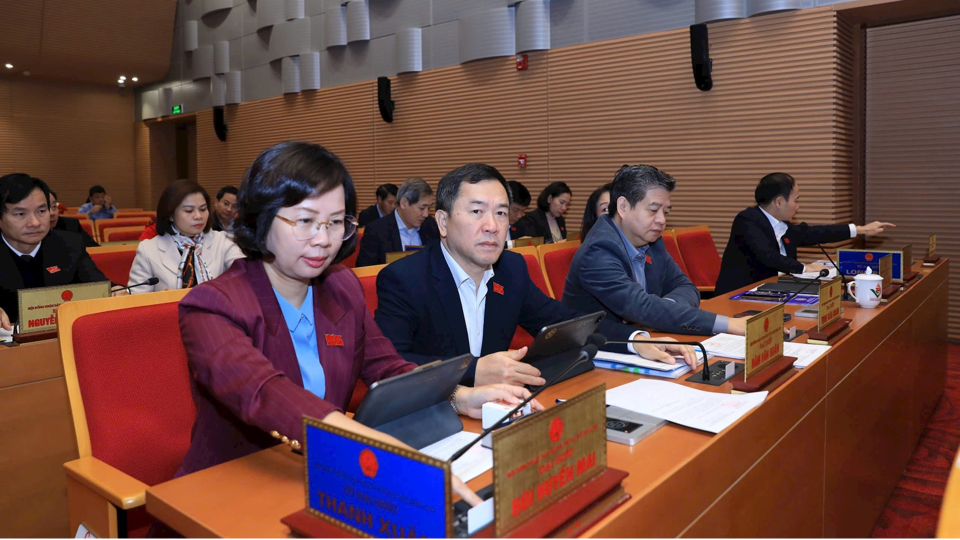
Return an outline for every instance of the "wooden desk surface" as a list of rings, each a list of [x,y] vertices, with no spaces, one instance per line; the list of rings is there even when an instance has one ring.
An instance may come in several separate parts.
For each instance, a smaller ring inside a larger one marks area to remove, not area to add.
[[[946,260],[933,269],[915,267],[926,275],[887,305],[868,311],[846,302],[844,317],[852,319],[851,331],[809,367],[786,374],[764,403],[717,436],[671,424],[632,447],[608,443],[608,464],[631,473],[623,484],[633,498],[585,534],[604,537],[671,536],[867,536],[898,480],[942,390],[945,378],[948,267]],[[290,532],[278,519],[304,506],[302,459],[281,446],[152,487],[147,492],[147,510],[187,536],[259,537],[289,536]],[[539,400],[546,406],[603,382],[610,388],[635,380],[639,375],[598,369],[547,389]],[[705,301],[703,308],[730,315],[754,304],[722,298]],[[476,489],[492,482],[490,471],[469,483]],[[816,323],[814,319],[795,319],[788,324],[807,330]],[[480,422],[464,419],[466,429],[478,432]],[[712,388],[677,380],[705,391]],[[730,392],[729,383],[713,391]]]

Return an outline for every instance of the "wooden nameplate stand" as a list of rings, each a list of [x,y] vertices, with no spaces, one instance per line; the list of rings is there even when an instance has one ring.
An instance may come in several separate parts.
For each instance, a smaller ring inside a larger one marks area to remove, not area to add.
[[[58,335],[57,330],[53,330],[51,331],[13,334],[13,340],[17,343],[22,344],[52,339],[56,339]]]
[[[823,329],[822,331],[811,330],[807,332],[808,342],[817,342],[820,344],[830,344],[834,341],[849,328],[852,319],[845,319],[841,318]]]
[[[893,299],[897,295],[901,289],[901,284],[897,283],[893,283],[883,288],[881,295],[881,302],[886,303]]]
[[[734,390],[741,392],[754,392],[759,391],[772,382],[791,369],[797,358],[790,356],[782,356],[769,365],[747,379],[732,379],[731,382]]]
[[[931,256],[923,258],[923,266],[934,266],[938,263],[941,258],[941,255],[935,255]]]
[[[510,532],[506,538],[542,538],[563,527],[570,529],[585,530],[607,515],[631,497],[622,490],[621,483],[630,473],[617,469],[607,468],[601,473],[555,503],[547,509]],[[354,538],[358,536],[335,524],[315,516],[302,509],[281,519],[297,536],[311,538]],[[494,533],[493,523],[473,535],[474,538],[492,538]]]

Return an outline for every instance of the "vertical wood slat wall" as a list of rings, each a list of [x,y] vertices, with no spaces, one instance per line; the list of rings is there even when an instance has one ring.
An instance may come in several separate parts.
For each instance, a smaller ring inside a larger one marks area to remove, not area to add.
[[[86,199],[89,187],[94,184],[103,184],[117,206],[135,206],[134,100],[132,91],[106,86],[46,82],[19,78],[3,77],[0,81],[0,174],[24,172],[43,179],[58,193],[61,202],[69,206],[80,206]]]
[[[377,113],[375,81],[226,107],[228,142],[216,140],[210,110],[198,113],[198,179],[212,192],[227,184],[237,185],[259,151],[285,139],[305,139],[326,145],[346,162],[358,187],[359,209],[373,203],[375,186],[421,175],[434,185],[445,172],[469,161],[484,161],[496,165],[507,178],[525,182],[534,197],[550,181],[565,180],[575,192],[568,222],[572,230],[578,228],[589,192],[611,179],[621,164],[644,162],[658,166],[679,179],[669,226],[709,225],[722,252],[734,214],[753,203],[753,189],[764,173],[790,171],[803,185],[803,208],[797,218],[817,224],[851,221],[849,91],[838,73],[847,53],[840,46],[835,12],[829,7],[712,24],[709,30],[715,85],[710,93],[696,90],[691,72],[688,31],[684,29],[569,47],[531,54],[527,71],[516,72],[513,58],[487,60],[393,78],[395,123],[384,124]],[[519,153],[529,156],[526,170],[516,167]]]
[[[866,138],[865,159],[867,220],[881,219],[897,223],[884,245],[900,247],[907,243],[913,243],[915,259],[925,256],[929,234],[938,234],[938,253],[951,257],[960,256],[960,188],[960,68],[960,15],[936,19],[868,29],[866,35]],[[949,333],[951,339],[960,339],[960,267],[954,264],[951,273]],[[875,246],[882,242],[870,241],[868,245]]]

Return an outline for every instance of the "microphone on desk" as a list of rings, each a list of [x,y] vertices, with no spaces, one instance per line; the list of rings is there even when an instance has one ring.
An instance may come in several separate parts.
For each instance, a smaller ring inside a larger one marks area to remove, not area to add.
[[[710,370],[707,357],[707,351],[701,342],[689,341],[644,340],[608,340],[600,334],[593,334],[602,338],[604,343],[600,343],[600,347],[606,344],[637,344],[670,345],[685,345],[698,347],[703,355],[703,360],[702,379],[706,381],[710,380]]]
[[[842,297],[842,301],[852,301],[854,300],[848,293],[846,285],[845,276],[843,275],[839,266],[820,243],[815,244],[833,265],[841,279]],[[805,222],[801,222],[796,226],[805,232],[809,230],[810,226]],[[821,277],[827,277],[822,275],[821,271]]]
[[[463,455],[472,447],[479,442],[490,433],[495,430],[539,395],[547,388],[562,380],[564,376],[582,363],[591,361],[598,353],[599,346],[606,342],[605,337],[600,334],[592,334],[587,337],[586,343],[581,349],[577,359],[558,375],[534,392],[490,427],[482,431],[479,436],[451,456],[448,461],[452,463]]]
[[[142,283],[132,285],[128,286],[124,286],[120,289],[116,290],[122,290],[126,289],[128,291],[133,288],[144,286],[153,286],[159,283],[159,278],[155,277],[150,277],[149,279]]]
[[[805,281],[806,284],[781,303],[785,305],[791,300],[797,296],[813,284],[818,283],[824,278],[829,275],[829,270],[825,269],[821,269],[819,273],[818,277],[813,279],[805,280],[797,280],[800,281]]]

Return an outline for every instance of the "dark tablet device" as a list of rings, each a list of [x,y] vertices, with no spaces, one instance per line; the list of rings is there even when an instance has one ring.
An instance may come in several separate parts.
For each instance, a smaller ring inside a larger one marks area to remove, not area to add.
[[[422,448],[463,429],[462,422],[447,401],[473,360],[469,353],[457,357],[424,365],[410,372],[377,382],[370,386],[353,419],[365,425],[394,436],[415,448]]]
[[[607,312],[600,311],[544,327],[534,340],[523,360],[540,370],[542,378],[549,382],[579,358],[579,352],[586,342],[588,336],[596,331]],[[583,362],[581,366],[574,368],[562,380],[590,371],[595,367],[592,362]],[[540,387],[528,387],[532,392]]]

